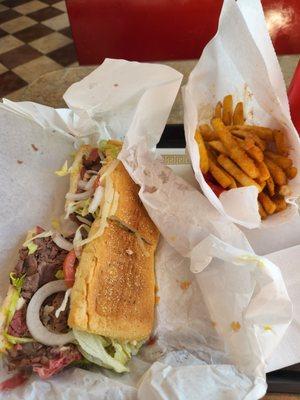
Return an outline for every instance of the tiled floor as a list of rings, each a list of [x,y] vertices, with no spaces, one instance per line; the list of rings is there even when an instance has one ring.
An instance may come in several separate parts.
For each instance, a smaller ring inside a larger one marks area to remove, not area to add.
[[[29,83],[36,79],[41,75],[67,66],[78,65],[67,14],[66,9],[65,1],[57,0],[0,0],[0,98],[7,96],[8,94],[15,93]]]

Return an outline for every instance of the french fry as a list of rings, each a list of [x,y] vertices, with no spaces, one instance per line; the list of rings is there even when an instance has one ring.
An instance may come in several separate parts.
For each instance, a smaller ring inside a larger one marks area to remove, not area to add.
[[[235,180],[233,176],[232,176],[227,172],[223,169],[223,171],[227,176],[230,179],[231,183],[229,186],[230,189],[237,188],[238,186],[236,181]]]
[[[293,166],[293,162],[288,156],[289,149],[282,131],[256,125],[249,125],[245,123],[244,108],[243,102],[239,102],[233,107],[233,96],[229,94],[216,104],[214,111],[214,116],[211,121],[211,127],[207,124],[200,125],[195,134],[195,139],[198,144],[200,156],[200,167],[203,172],[209,171],[218,183],[225,189],[247,186],[254,186],[259,190],[258,207],[261,218],[264,219],[269,215],[285,210],[287,206],[284,196],[288,196],[291,192],[290,188],[287,183],[297,175],[297,168]]]
[[[261,192],[260,194],[259,192],[258,198],[267,214],[270,215],[274,213],[276,209],[276,205],[266,193]]]
[[[253,138],[249,136],[248,136],[244,139],[245,147],[245,151],[246,149],[248,150],[255,146],[255,143]],[[244,140],[239,138],[240,142],[241,141]]]
[[[223,169],[218,166],[216,162],[215,164],[214,158],[210,155],[209,160],[209,170],[212,175],[219,184],[225,189],[229,187],[232,183],[231,179],[228,176],[223,170]]]
[[[275,163],[267,157],[265,157],[265,160],[264,160],[266,164],[275,183],[276,184],[279,186],[285,185],[287,181],[286,175],[285,174],[282,168],[280,167]]]
[[[288,148],[286,144],[284,135],[282,131],[278,130],[274,130],[273,133],[274,138],[276,146],[277,152],[282,155],[285,156],[288,154]]]
[[[220,118],[221,120],[222,116],[222,103],[219,101],[216,106],[215,109],[214,117],[216,118]]]
[[[237,138],[238,143],[242,149],[244,149],[249,156],[256,161],[261,162],[263,161],[264,157],[262,150],[257,146],[254,144],[254,140],[253,139],[248,137],[244,140]]]
[[[259,171],[259,181],[261,182],[265,181],[270,177],[270,173],[266,165],[263,161],[261,162],[256,162],[256,165]]]
[[[267,214],[264,209],[261,203],[258,200],[258,207],[259,213],[261,217],[262,221],[263,220],[267,218]]]
[[[238,137],[245,139],[249,138],[253,139],[256,145],[263,151],[266,149],[266,144],[259,136],[254,133],[249,132],[241,130],[234,129],[230,129],[230,126],[229,128],[232,134]]]
[[[266,181],[261,181],[263,182],[256,182],[260,185],[262,192],[266,186]]]
[[[240,183],[243,186],[253,186],[257,187],[258,191],[261,192],[261,188],[260,185],[243,172],[236,164],[227,157],[223,155],[221,155],[217,158],[219,163],[224,169],[226,171],[232,176],[234,177],[236,181]]]
[[[285,197],[277,196],[272,199],[276,206],[276,213],[285,210],[287,208],[287,204],[284,198]]]
[[[195,139],[197,142],[199,150],[200,158],[200,168],[202,172],[204,174],[208,172],[209,168],[209,161],[206,147],[202,136],[199,130],[196,130],[195,135]]]
[[[215,150],[219,153],[227,155],[229,155],[229,153],[223,144],[220,140],[217,140],[213,141],[207,142],[210,147],[214,150]]]
[[[217,118],[213,118],[211,122],[213,128],[217,135],[219,140],[221,140],[221,141],[227,150],[230,151],[231,148],[237,146],[237,144],[235,140],[227,128],[224,124],[221,119]]]
[[[243,102],[238,102],[234,110],[233,117],[233,124],[236,125],[243,125],[245,121],[244,117]]]
[[[297,168],[293,166],[290,167],[285,171],[288,178],[289,180],[290,178],[290,180],[295,178],[297,174]]]
[[[231,125],[232,121],[232,117],[233,111],[232,113],[233,107],[233,102],[232,95],[228,95],[224,97],[223,102],[223,107],[222,118],[224,125]]]
[[[247,132],[256,134],[261,139],[265,141],[273,141],[273,130],[269,128],[265,127],[258,126],[254,125],[245,125],[247,124],[241,125],[237,125],[233,124],[232,129],[233,130],[242,130]]]
[[[241,169],[249,175],[249,177],[254,179],[258,177],[259,173],[255,165],[253,160],[247,156],[246,152],[240,147],[236,141],[232,136],[230,132],[224,125],[220,119],[214,118],[212,121],[212,125],[226,149],[229,151],[230,157],[232,159],[236,162]]]
[[[289,186],[288,185],[284,185],[280,187],[278,191],[278,194],[282,196],[289,196],[291,194],[291,190]]]
[[[270,196],[273,197],[275,193],[275,185],[272,177],[270,176],[267,180],[266,182],[268,191]]]
[[[218,136],[211,128],[208,124],[201,124],[203,125],[199,125],[198,129],[202,136],[205,141],[218,140]]]
[[[273,161],[279,166],[283,169],[285,170],[291,167],[292,165],[292,160],[287,157],[280,155],[277,154],[271,151],[267,151],[266,150],[265,155]]]

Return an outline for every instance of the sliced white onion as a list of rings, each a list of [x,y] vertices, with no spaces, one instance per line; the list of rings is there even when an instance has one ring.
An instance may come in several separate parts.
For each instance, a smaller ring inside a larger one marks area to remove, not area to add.
[[[88,170],[85,172],[91,175],[97,175],[98,173],[98,171],[92,170]]]
[[[93,175],[88,181],[79,180],[77,185],[79,189],[88,190],[92,189],[93,185],[97,178],[97,175]]]
[[[88,226],[91,226],[92,224],[92,222],[87,219],[83,217],[78,214],[79,215],[76,215],[77,220],[78,220],[84,224]]]
[[[79,180],[77,184],[77,187],[81,189],[85,190],[86,181],[82,180]]]
[[[51,236],[54,233],[51,230],[49,231],[44,231],[39,234],[36,235],[30,238],[26,239],[27,240],[23,243],[23,247],[27,247],[28,244],[35,239],[39,238],[43,238]]]
[[[72,288],[68,288],[70,289],[66,290],[64,298],[60,306],[55,312],[55,317],[58,318],[61,312],[65,311],[69,297],[71,293]]]
[[[114,190],[112,181],[110,177],[107,177],[105,187],[103,209],[102,207],[100,219],[96,220],[95,226],[96,230],[96,232],[80,242],[79,245],[82,246],[92,241],[98,237],[100,237],[103,233],[107,224],[108,217],[109,217],[114,195]]]
[[[120,161],[117,159],[116,159],[112,161],[109,166],[104,172],[101,176],[101,180],[103,180],[108,177],[109,177],[109,176],[114,170],[118,165]]]
[[[46,298],[55,293],[62,291],[66,291],[67,289],[63,280],[57,280],[48,283],[41,287],[33,296],[28,305],[27,310],[26,319],[26,323],[30,333],[35,340],[43,344],[50,346],[61,346],[74,341],[74,336],[72,331],[62,334],[57,334],[49,331],[42,323],[39,316],[40,309],[42,305]]]
[[[74,250],[77,258],[78,257],[81,255],[81,246],[82,238],[81,229],[84,228],[88,233],[90,230],[90,226],[88,226],[84,224],[82,224],[77,228],[73,241]]]
[[[94,194],[93,198],[90,204],[88,209],[89,213],[92,213],[96,211],[100,204],[103,196],[104,190],[105,189],[101,186],[98,186],[95,191]]]
[[[88,199],[92,194],[92,190],[87,190],[87,191],[80,193],[70,193],[70,192],[66,194],[65,198],[68,200],[74,201],[78,201]]]
[[[73,244],[64,238],[60,233],[56,232],[54,232],[52,236],[52,239],[55,244],[59,247],[67,251],[71,251],[73,248]]]
[[[85,189],[88,190],[92,189],[94,184],[94,183],[98,177],[99,176],[95,175],[93,176],[88,180],[90,181],[87,181]]]

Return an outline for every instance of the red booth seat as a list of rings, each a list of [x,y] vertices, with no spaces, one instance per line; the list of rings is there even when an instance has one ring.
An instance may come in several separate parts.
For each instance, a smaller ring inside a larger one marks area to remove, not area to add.
[[[208,41],[212,38],[216,31],[222,0],[66,0],[68,12],[78,57],[79,63],[83,65],[99,64],[107,57],[141,61],[173,60],[198,58]],[[263,6],[268,26],[277,54],[295,54],[300,53],[300,0],[262,0]]]

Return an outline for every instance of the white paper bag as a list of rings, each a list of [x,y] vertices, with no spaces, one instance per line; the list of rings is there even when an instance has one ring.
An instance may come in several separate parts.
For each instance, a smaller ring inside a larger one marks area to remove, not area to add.
[[[247,123],[282,129],[286,134],[290,147],[290,156],[298,170],[300,166],[300,139],[290,117],[287,97],[284,82],[276,56],[267,29],[260,0],[225,0],[223,5],[217,34],[206,46],[197,65],[191,73],[187,84],[183,89],[184,113],[184,121],[186,141],[196,178],[204,194],[220,213],[227,216],[230,220],[248,228],[260,227],[260,219],[257,202],[257,190],[253,187],[243,187],[223,192],[218,198],[206,182],[199,168],[199,152],[194,136],[198,124],[209,123],[213,114],[214,108],[218,101],[228,94],[232,94],[234,103],[240,101],[244,102]],[[291,221],[297,214],[297,206],[295,202],[300,193],[300,174],[289,183],[292,192],[288,200],[290,204],[287,210],[269,217],[263,224],[268,226],[277,225],[287,221]]]

